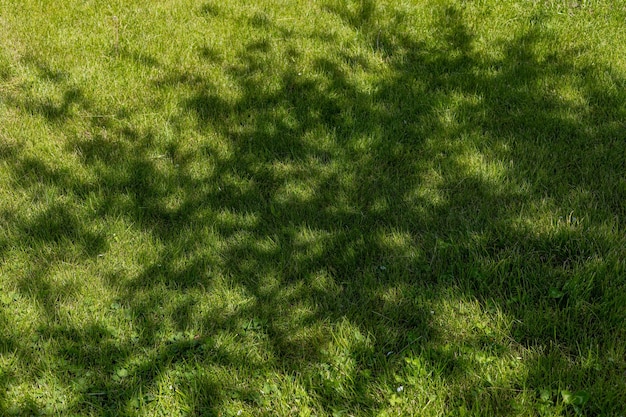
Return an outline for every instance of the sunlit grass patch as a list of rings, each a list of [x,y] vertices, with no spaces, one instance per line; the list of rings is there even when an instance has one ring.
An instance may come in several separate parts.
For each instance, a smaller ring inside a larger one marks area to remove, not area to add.
[[[612,2],[502,1],[465,2],[432,0],[287,2],[182,0],[99,3],[67,0],[62,7],[49,1],[0,6],[0,381],[0,415],[334,415],[621,415],[624,411],[625,236],[623,224],[626,196],[624,133],[626,114],[625,8]]]

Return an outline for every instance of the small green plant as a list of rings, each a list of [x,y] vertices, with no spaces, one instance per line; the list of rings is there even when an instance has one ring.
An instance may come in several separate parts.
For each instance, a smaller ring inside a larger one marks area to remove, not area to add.
[[[576,414],[580,416],[584,415],[582,411],[583,408],[590,398],[589,393],[583,390],[574,392],[573,393],[564,389],[561,393],[563,403],[573,408]]]

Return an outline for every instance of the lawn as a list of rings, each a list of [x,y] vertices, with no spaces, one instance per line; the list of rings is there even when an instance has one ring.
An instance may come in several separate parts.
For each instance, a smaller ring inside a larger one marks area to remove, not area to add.
[[[210,0],[0,0],[0,416],[626,416],[626,3],[607,0]]]

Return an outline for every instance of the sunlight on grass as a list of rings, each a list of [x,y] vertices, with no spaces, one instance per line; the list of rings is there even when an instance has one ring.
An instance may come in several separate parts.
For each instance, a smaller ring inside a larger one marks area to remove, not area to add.
[[[47,0],[0,4],[0,369],[1,415],[204,415],[208,416],[437,415],[620,415],[624,413],[626,254],[625,214],[626,9],[616,2],[408,0],[404,1],[336,0],[309,2],[171,0],[92,2],[68,0],[61,7]]]

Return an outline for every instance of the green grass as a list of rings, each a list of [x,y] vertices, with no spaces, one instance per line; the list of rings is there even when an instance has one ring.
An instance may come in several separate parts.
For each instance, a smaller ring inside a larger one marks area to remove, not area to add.
[[[258,0],[63,1],[0,1],[0,415],[184,416],[624,416],[626,408],[626,6],[618,1]]]

